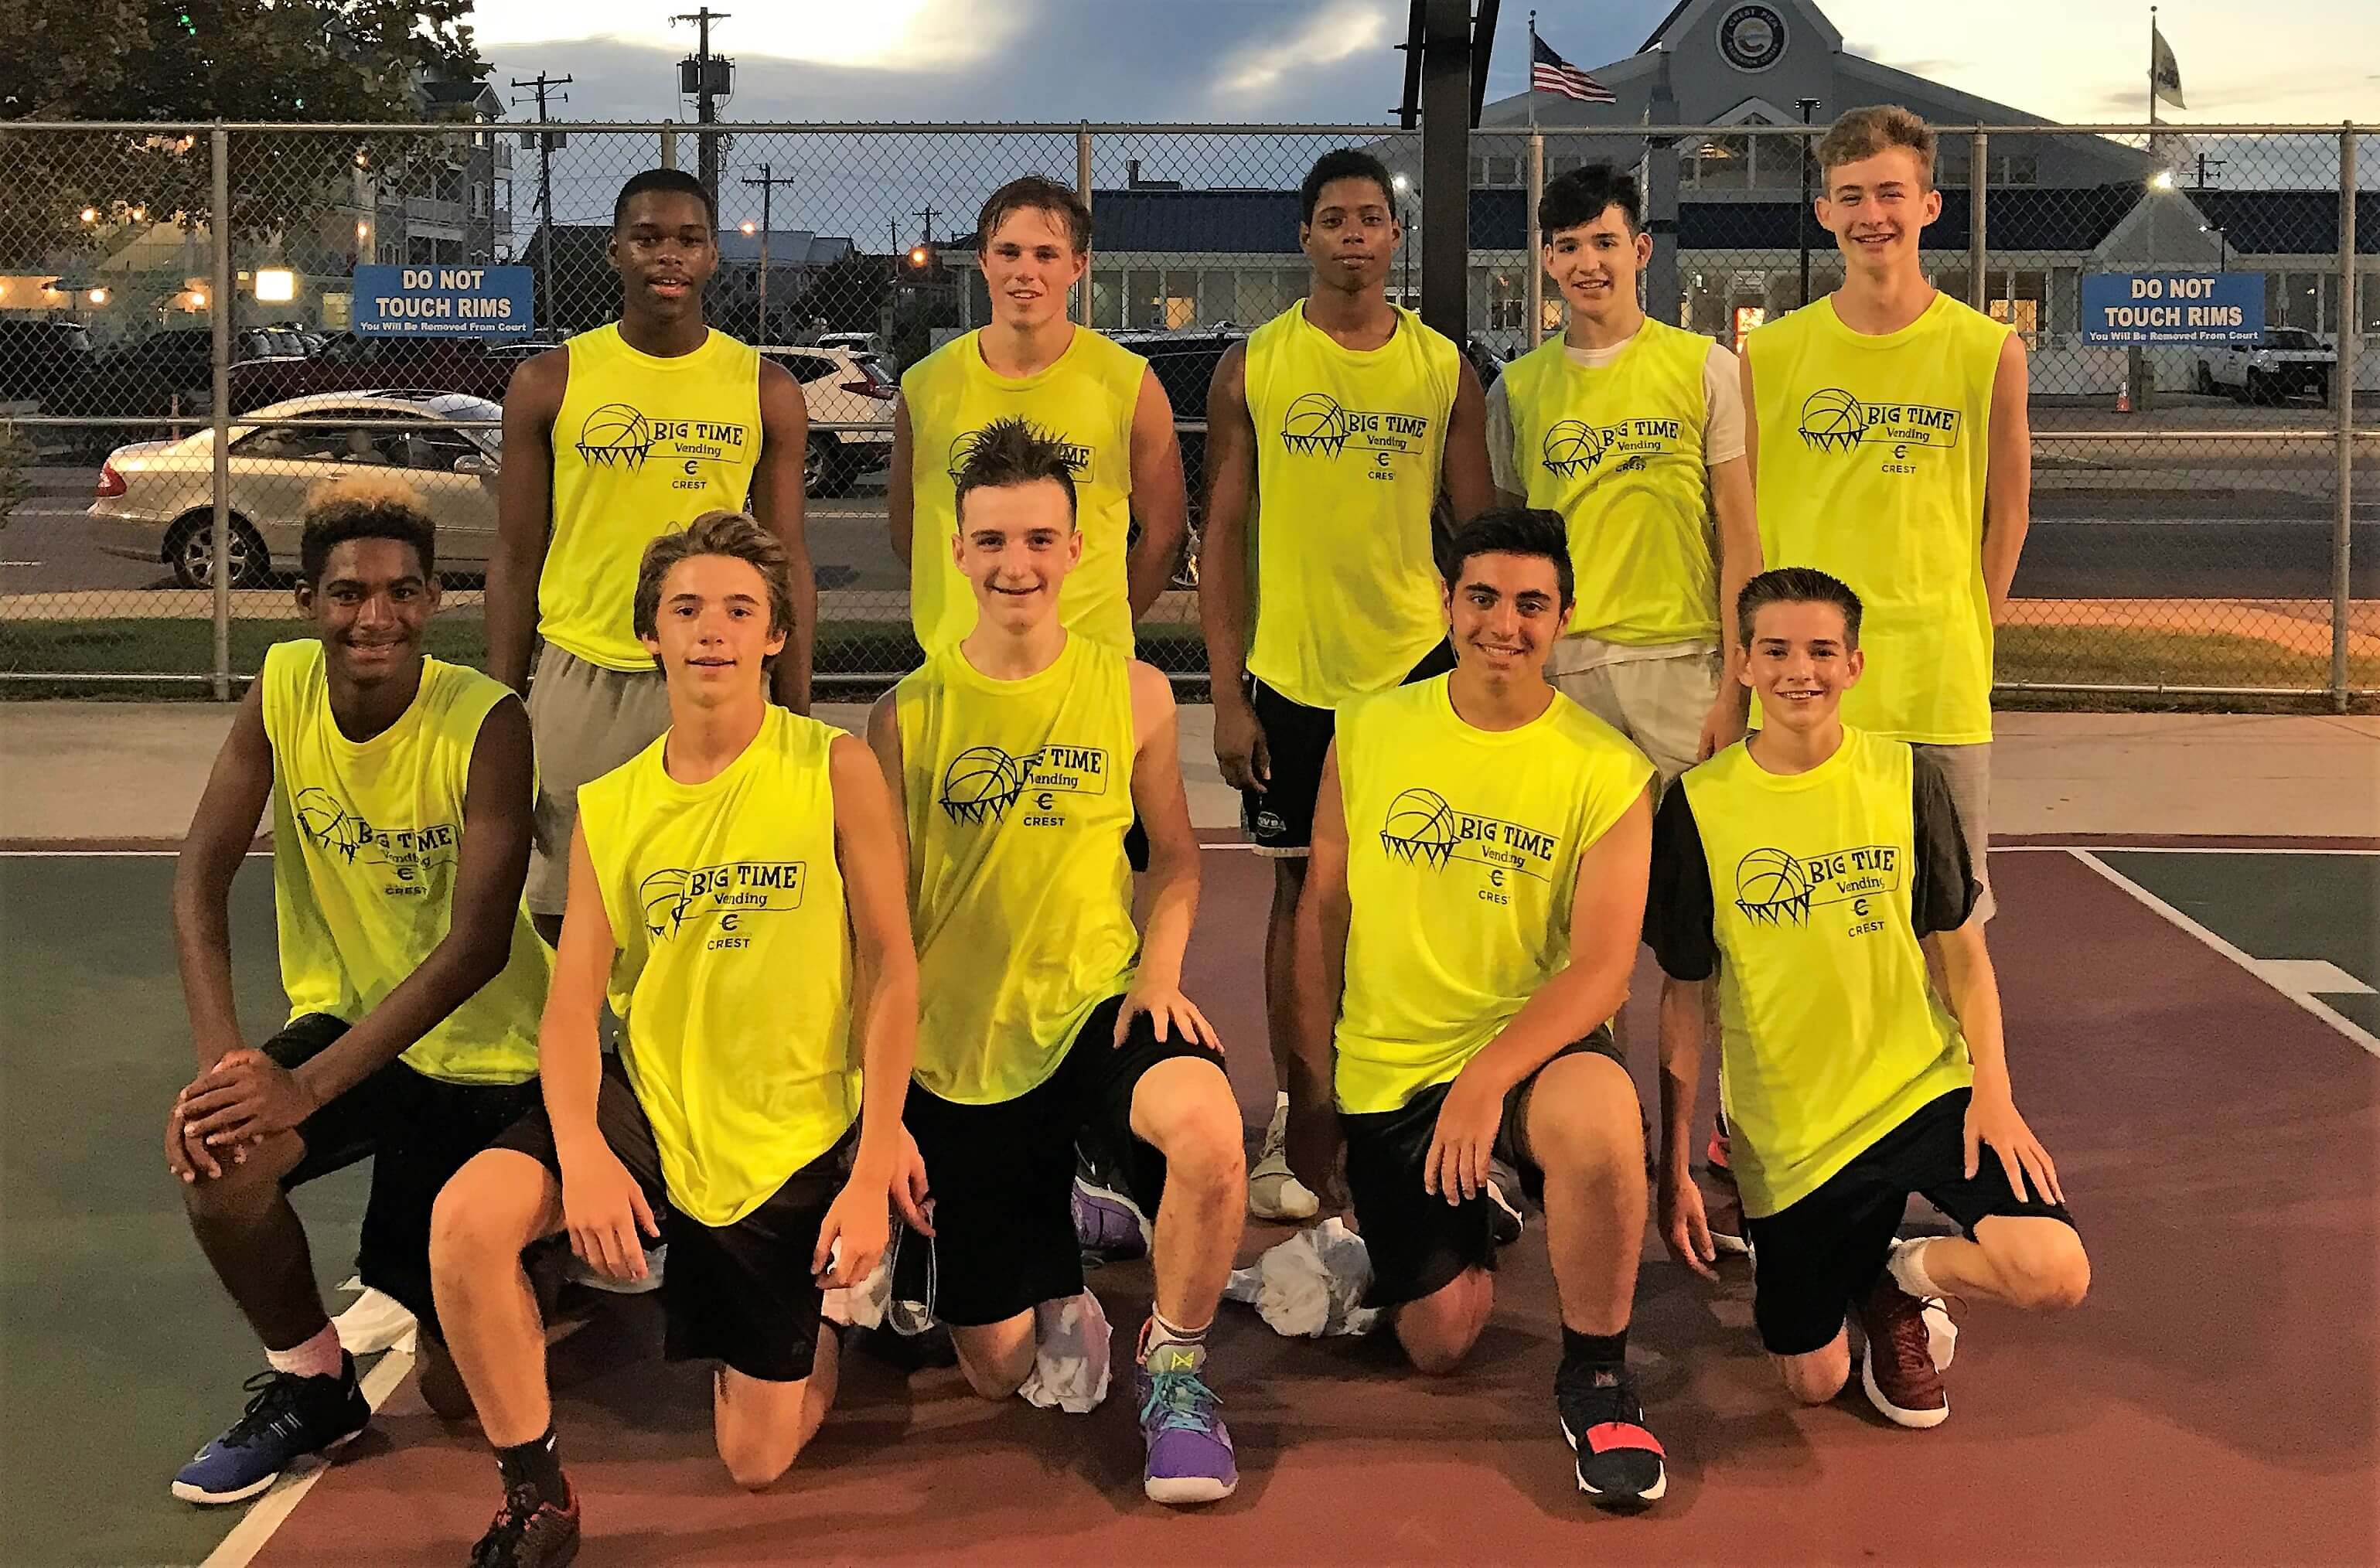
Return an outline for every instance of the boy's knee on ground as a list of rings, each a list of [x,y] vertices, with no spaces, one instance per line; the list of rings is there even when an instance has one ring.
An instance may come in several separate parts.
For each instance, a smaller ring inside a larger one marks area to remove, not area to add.
[[[1457,1369],[1476,1343],[1493,1303],[1493,1279],[1486,1270],[1474,1266],[1430,1295],[1400,1305],[1395,1310],[1395,1332],[1415,1369],[1427,1375],[1445,1375]]]
[[[1780,1355],[1774,1357],[1791,1395],[1804,1405],[1825,1404],[1838,1396],[1850,1379],[1851,1362],[1847,1338],[1840,1334],[1833,1343],[1818,1351],[1796,1355]]]
[[[998,1402],[1014,1395],[1031,1374],[1038,1347],[1033,1314],[1028,1310],[1019,1330],[1008,1322],[952,1330],[953,1342],[961,1371],[973,1392],[984,1399]]]
[[[722,1420],[715,1436],[719,1456],[734,1484],[750,1492],[764,1489],[781,1478],[796,1460],[804,1445],[798,1432],[788,1434],[751,1429]]]

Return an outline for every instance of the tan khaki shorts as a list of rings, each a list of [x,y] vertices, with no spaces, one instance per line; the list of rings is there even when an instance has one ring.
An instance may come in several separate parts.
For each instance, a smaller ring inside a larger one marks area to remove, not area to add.
[[[528,701],[538,773],[534,847],[524,899],[532,914],[557,917],[564,914],[571,838],[576,825],[577,788],[631,760],[669,728],[669,710],[664,678],[659,671],[621,672],[586,662],[550,643],[540,652]]]
[[[1987,922],[1996,914],[1996,902],[1987,869],[1988,811],[1990,790],[1990,742],[1975,744],[1946,745],[1912,743],[1912,751],[1930,760],[1943,776],[1959,816],[1962,838],[1970,855],[1971,871],[1983,889],[1973,914]]]
[[[1718,695],[1722,655],[1712,648],[1653,658],[1627,659],[1579,665],[1593,645],[1587,638],[1565,637],[1558,639],[1548,659],[1547,678],[1561,692],[1618,730],[1645,753],[1657,769],[1663,790],[1695,761],[1704,723]]]

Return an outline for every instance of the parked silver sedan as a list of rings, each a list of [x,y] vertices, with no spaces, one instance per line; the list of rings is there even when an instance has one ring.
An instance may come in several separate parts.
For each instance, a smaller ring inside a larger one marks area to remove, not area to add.
[[[421,495],[436,523],[438,564],[442,573],[482,571],[492,550],[496,514],[496,475],[502,449],[498,429],[451,429],[451,421],[498,419],[502,409],[492,401],[458,394],[366,392],[309,395],[257,408],[229,431],[230,582],[236,588],[264,587],[272,574],[296,568],[305,498],[318,483],[365,468],[398,468]],[[213,432],[203,430],[179,440],[134,444],[116,449],[103,465],[90,514],[100,549],[166,565],[184,587],[212,586]],[[356,421],[343,427],[273,428],[251,422],[270,419]],[[372,429],[365,421],[397,421],[420,428]]]

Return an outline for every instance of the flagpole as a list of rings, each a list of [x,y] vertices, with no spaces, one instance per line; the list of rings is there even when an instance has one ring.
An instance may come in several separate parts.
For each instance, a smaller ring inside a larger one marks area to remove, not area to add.
[[[1537,128],[1537,111],[1535,82],[1536,62],[1537,49],[1536,11],[1533,8],[1529,14],[1530,47],[1528,56],[1528,71],[1526,90],[1526,99],[1529,128],[1534,132]]]
[[[2156,87],[2156,5],[2150,7],[2152,31],[2148,77],[2149,92],[2148,104],[2148,122],[2151,127],[2148,150],[2153,159],[2156,153],[2155,128],[2157,123],[2156,111],[2157,95]]]

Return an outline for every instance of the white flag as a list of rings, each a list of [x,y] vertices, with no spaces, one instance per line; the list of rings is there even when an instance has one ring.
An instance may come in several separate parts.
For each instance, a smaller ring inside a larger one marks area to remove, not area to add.
[[[2152,30],[2152,80],[2155,98],[2176,107],[2186,107],[2176,56],[2160,31],[2153,22]]]

